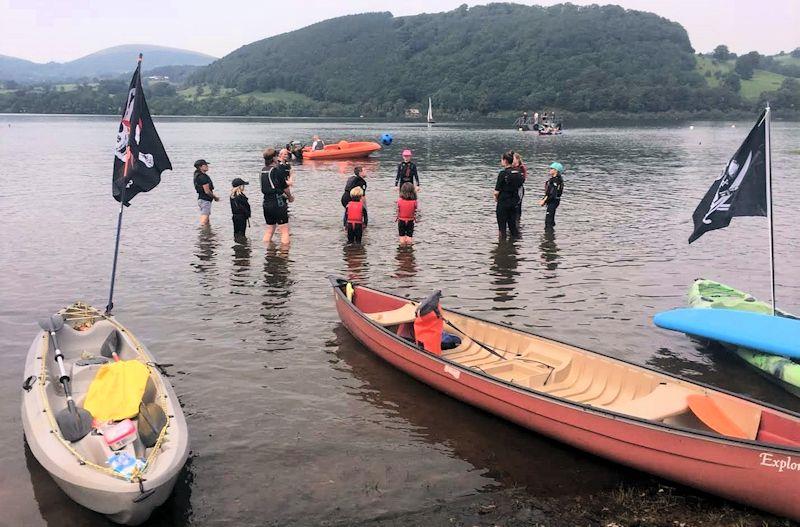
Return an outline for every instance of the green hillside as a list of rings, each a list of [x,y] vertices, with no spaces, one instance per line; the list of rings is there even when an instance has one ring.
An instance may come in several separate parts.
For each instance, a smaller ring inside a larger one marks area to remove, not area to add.
[[[317,101],[355,106],[364,114],[398,113],[408,105],[421,105],[430,95],[444,111],[486,113],[545,107],[556,107],[577,112],[606,110],[628,112],[707,109],[735,103],[735,95],[707,84],[697,69],[688,36],[682,26],[653,14],[629,10],[614,6],[575,6],[567,3],[546,8],[510,4],[493,4],[439,13],[396,18],[385,12],[340,17],[247,45],[190,76],[191,84],[219,85],[242,94],[280,90],[294,91]]]
[[[744,98],[751,101],[757,100],[763,92],[778,90],[787,76],[756,68],[751,79],[740,79],[741,87],[738,93]],[[734,71],[736,60],[718,61],[706,56],[697,56],[697,70],[706,80],[710,87],[716,87],[720,85],[723,78]],[[800,59],[795,59],[787,55],[782,57],[775,57],[781,59],[787,57],[796,61],[800,64]]]

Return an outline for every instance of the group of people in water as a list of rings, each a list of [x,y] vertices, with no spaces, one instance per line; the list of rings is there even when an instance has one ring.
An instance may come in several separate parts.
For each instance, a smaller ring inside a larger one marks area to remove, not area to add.
[[[263,153],[264,164],[260,174],[260,187],[263,195],[262,208],[266,226],[263,238],[264,243],[270,243],[277,229],[280,233],[280,241],[283,246],[290,243],[288,204],[293,202],[294,171],[290,162],[294,155],[290,145],[283,149],[267,148]],[[520,236],[520,221],[528,171],[519,153],[507,150],[500,158],[501,169],[495,182],[494,196],[499,234],[501,238]],[[394,184],[398,193],[395,218],[398,229],[399,244],[412,244],[418,210],[417,194],[420,189],[418,169],[412,158],[412,151],[406,148],[402,153],[402,161],[398,164]],[[349,244],[360,244],[369,220],[367,205],[367,186],[365,167],[355,166],[345,185],[341,198],[343,209],[342,224]],[[538,205],[546,208],[545,229],[554,229],[555,216],[564,188],[563,165],[557,161],[549,165],[547,179]],[[203,158],[195,162],[194,184],[200,215],[200,226],[208,225],[213,201],[220,201],[209,174],[209,163]],[[244,236],[251,217],[251,207],[244,188],[250,183],[238,177],[233,179],[229,199],[235,236]],[[318,137],[314,136],[315,145],[324,144]]]

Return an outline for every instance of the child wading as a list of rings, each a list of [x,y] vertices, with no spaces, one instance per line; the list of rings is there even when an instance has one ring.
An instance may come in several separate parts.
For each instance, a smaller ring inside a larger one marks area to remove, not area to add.
[[[245,235],[251,213],[249,201],[244,192],[245,188],[249,183],[239,178],[235,178],[232,182],[232,189],[230,195],[230,202],[234,231],[234,235]]]
[[[419,190],[420,183],[416,164],[412,160],[412,151],[406,148],[402,153],[403,161],[398,165],[395,182],[395,187],[401,188],[403,184],[408,182],[416,185],[415,190]]]
[[[363,229],[367,222],[365,215],[365,211],[364,204],[361,200],[364,190],[360,187],[354,187],[350,192],[351,200],[346,204],[345,223],[348,243],[361,244]]]
[[[366,172],[362,166],[355,166],[353,170],[355,174],[349,178],[346,183],[341,199],[342,206],[346,208],[348,203],[351,201],[351,190],[357,187],[363,189],[361,201],[363,206],[364,223],[368,223],[367,198],[366,199],[367,183],[365,179]]]
[[[399,244],[409,244],[413,243],[413,234],[415,225],[417,206],[417,197],[413,183],[407,182],[400,187],[400,197],[397,202],[397,217],[399,240]]]
[[[552,229],[555,225],[555,218],[556,210],[559,205],[564,186],[562,175],[564,168],[562,164],[558,162],[553,162],[549,167],[549,177],[544,186],[544,195],[540,202],[540,206],[546,206],[547,210],[545,220],[545,228]]]

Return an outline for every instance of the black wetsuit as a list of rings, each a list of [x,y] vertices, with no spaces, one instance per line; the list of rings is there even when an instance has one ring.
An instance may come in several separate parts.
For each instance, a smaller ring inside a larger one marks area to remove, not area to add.
[[[260,176],[261,190],[264,196],[263,201],[263,210],[265,221],[267,225],[280,225],[288,223],[288,201],[283,191],[288,187],[287,179],[289,170],[287,165],[278,164],[273,167],[263,169]]]
[[[248,198],[244,194],[240,194],[234,197],[230,197],[230,201],[233,225],[234,225],[234,234],[245,234],[247,226],[247,221],[251,215],[251,210]]]
[[[419,186],[419,180],[417,168],[414,162],[407,162],[403,161],[398,165],[395,183],[395,187],[400,187],[404,183],[408,182],[413,183],[417,186]]]
[[[545,194],[544,198],[547,210],[546,214],[545,223],[545,228],[551,228],[555,226],[555,218],[556,210],[560,203],[560,199],[563,192],[563,179],[560,174],[549,178],[545,184]]]
[[[512,167],[507,167],[500,171],[498,175],[495,187],[495,191],[499,192],[496,208],[496,214],[498,226],[501,236],[505,237],[509,230],[512,237],[518,237],[519,235],[517,207],[519,202],[519,189],[522,185],[524,180],[522,173],[518,168]]]

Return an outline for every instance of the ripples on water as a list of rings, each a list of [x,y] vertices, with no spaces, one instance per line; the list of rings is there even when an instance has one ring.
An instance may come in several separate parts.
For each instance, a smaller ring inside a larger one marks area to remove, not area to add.
[[[699,348],[681,335],[655,330],[650,320],[655,311],[685,305],[685,292],[692,279],[703,276],[734,284],[766,299],[769,288],[766,220],[740,217],[727,229],[710,233],[688,247],[692,210],[750,128],[715,124],[678,128],[569,129],[561,137],[543,137],[506,130],[440,125],[431,130],[408,124],[327,123],[160,119],[157,125],[175,168],[152,193],[139,195],[125,212],[115,313],[166,363],[191,427],[192,457],[173,499],[155,515],[154,524],[203,524],[224,519],[234,524],[348,522],[407,511],[499,486],[524,486],[534,495],[578,494],[638,481],[639,476],[530,433],[443,396],[387,366],[364,349],[338,323],[326,275],[337,274],[413,298],[443,288],[446,306],[796,408],[796,402],[725,354]],[[104,520],[66,499],[25,448],[18,412],[23,359],[40,317],[77,298],[105,306],[117,209],[109,191],[115,118],[0,116],[0,195],[1,331],[0,438],[6,447],[0,455],[0,507],[11,524],[93,524]],[[260,149],[318,133],[327,139],[371,139],[392,131],[396,143],[366,162],[370,224],[361,247],[346,246],[341,226],[340,192],[355,163],[307,163],[298,167],[290,249],[263,245],[258,180]],[[795,228],[800,212],[800,170],[793,149],[800,138],[798,125],[778,123],[773,127],[778,305],[800,313],[800,241]],[[498,243],[491,196],[500,152],[510,147],[521,152],[529,168],[522,240]],[[234,240],[226,201],[214,204],[211,229],[198,229],[191,163],[199,156],[208,159],[218,192],[224,197],[234,176],[246,178],[255,216],[246,239]],[[413,247],[398,247],[394,212],[394,172],[401,148],[412,148],[421,173],[420,214]],[[565,193],[554,234],[543,232],[543,211],[536,204],[548,164],[555,159],[567,166]]]

